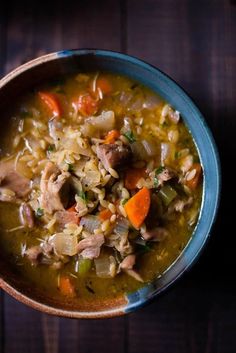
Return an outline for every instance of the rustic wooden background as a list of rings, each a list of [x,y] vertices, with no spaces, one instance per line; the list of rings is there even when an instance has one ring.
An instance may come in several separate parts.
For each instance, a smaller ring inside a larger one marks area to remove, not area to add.
[[[46,316],[21,304],[2,292],[0,299],[0,353],[42,352],[49,353],[99,352],[152,353],[236,353],[236,342],[235,239],[235,179],[233,170],[235,166],[236,98],[236,0],[130,0],[64,1],[23,1],[15,2],[2,0],[0,12],[0,75],[2,76],[20,64],[41,54],[68,48],[94,47],[116,50],[137,56],[157,66],[171,76],[187,90],[199,106],[212,130],[218,145],[222,161],[223,180],[222,201],[218,217],[209,245],[194,268],[171,289],[147,307],[126,317],[97,321],[72,320]]]

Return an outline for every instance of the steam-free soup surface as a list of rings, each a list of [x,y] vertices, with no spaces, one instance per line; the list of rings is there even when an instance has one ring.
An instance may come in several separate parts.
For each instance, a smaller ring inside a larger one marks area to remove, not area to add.
[[[202,173],[197,152],[192,138],[178,112],[150,90],[127,78],[108,73],[78,73],[73,76],[62,78],[36,88],[19,99],[10,115],[5,117],[9,122],[9,127],[4,133],[1,140],[0,184],[0,238],[1,254],[18,275],[50,297],[89,299],[114,297],[124,292],[133,291],[162,274],[180,254],[189,240],[197,220],[200,206],[202,189]]]

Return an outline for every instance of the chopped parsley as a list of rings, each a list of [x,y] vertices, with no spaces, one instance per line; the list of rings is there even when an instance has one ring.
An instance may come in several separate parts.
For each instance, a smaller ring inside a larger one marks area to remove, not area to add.
[[[138,253],[141,254],[148,252],[152,250],[150,242],[145,243],[147,244],[142,244],[138,243],[136,244],[136,248]]]
[[[175,157],[174,155],[175,159],[177,159],[179,158],[179,152],[177,150],[175,153]]]
[[[127,131],[127,132],[123,134],[128,140],[131,144],[132,143],[136,141],[133,131],[129,130],[131,131]]]
[[[129,199],[123,199],[122,201],[122,205],[125,205]]]
[[[48,145],[47,151],[51,153],[51,152],[55,151],[55,145]]]
[[[155,187],[158,187],[159,184],[158,175],[162,173],[165,168],[162,166],[158,167],[155,171],[154,184]]]
[[[35,212],[35,216],[38,218],[42,217],[44,214],[44,210],[41,208],[37,208],[37,210]]]
[[[74,168],[73,164],[69,163],[67,163],[68,167],[68,172],[70,172],[70,173],[74,172]]]
[[[84,200],[84,202],[87,202],[88,199],[87,194],[86,192],[82,191],[81,190],[78,194],[78,196]]]

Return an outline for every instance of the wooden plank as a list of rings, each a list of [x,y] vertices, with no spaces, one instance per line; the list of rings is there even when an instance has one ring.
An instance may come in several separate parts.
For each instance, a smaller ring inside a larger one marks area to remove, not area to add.
[[[43,352],[44,347],[42,337],[43,334],[41,320],[41,313],[25,306],[17,302],[16,300],[5,294],[5,320],[4,318],[5,323],[4,352],[14,353],[37,352]]]

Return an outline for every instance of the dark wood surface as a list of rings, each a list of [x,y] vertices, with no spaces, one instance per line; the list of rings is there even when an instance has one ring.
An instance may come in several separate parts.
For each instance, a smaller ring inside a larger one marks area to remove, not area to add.
[[[67,48],[94,47],[122,51],[139,57],[155,65],[167,73],[183,86],[195,100],[212,130],[217,142],[222,162],[223,179],[222,200],[217,221],[208,246],[196,265],[177,283],[167,292],[147,307],[125,317],[96,321],[73,320],[47,316],[31,309],[18,302],[2,292],[0,296],[0,353],[50,353],[99,352],[158,353],[236,353],[236,299],[235,274],[236,270],[235,221],[235,174],[231,167],[235,166],[236,100],[236,2],[232,0],[129,0],[65,1],[59,1],[47,1],[45,6],[42,1],[17,2],[5,1],[1,2],[0,19],[0,75],[2,76],[20,64],[41,54]]]

